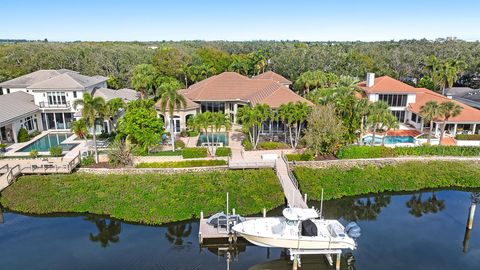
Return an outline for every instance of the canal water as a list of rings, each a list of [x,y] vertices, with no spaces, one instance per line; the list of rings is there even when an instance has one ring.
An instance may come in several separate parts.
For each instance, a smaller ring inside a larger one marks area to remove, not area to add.
[[[198,224],[195,220],[155,227],[125,223],[98,216],[79,216],[71,215],[35,217],[3,211],[0,220],[0,255],[0,269],[174,269],[291,269],[291,265],[283,249],[269,249],[243,244],[222,249],[200,247],[197,240]],[[358,240],[358,249],[350,253],[345,252],[342,257],[342,269],[480,269],[480,210],[477,211],[471,232],[465,229],[474,190],[464,191],[442,190],[400,194],[385,194],[343,199],[324,202],[325,217],[340,219],[343,224],[356,219],[362,229],[362,235]],[[303,256],[301,269],[332,269],[321,256]],[[280,215],[282,208],[271,211],[268,215]]]

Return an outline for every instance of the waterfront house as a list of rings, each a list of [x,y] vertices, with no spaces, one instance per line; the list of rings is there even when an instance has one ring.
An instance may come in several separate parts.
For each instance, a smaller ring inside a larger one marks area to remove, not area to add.
[[[78,73],[78,72],[65,69],[58,70],[40,70],[0,83],[0,97],[22,92],[30,96],[33,101],[32,106],[36,106],[37,110],[33,116],[34,129],[31,129],[32,125],[23,125],[28,131],[39,130],[50,130],[65,131],[70,130],[71,122],[81,117],[81,108],[73,108],[73,101],[82,98],[84,93],[89,93],[95,96],[101,96],[108,100],[116,97],[120,97],[125,101],[129,101],[137,98],[134,90],[127,89],[117,90],[108,89],[106,82],[108,78],[101,76],[86,76]],[[10,135],[11,141],[16,141],[16,134],[18,125],[3,125],[4,135],[7,136],[7,129],[11,131],[14,136]],[[110,132],[109,120],[99,124],[98,131]],[[12,103],[13,106],[24,104],[22,100],[13,98]],[[13,112],[8,115],[18,117],[22,114]],[[14,95],[7,99],[18,96]]]
[[[41,121],[41,115],[39,107],[34,102],[34,96],[28,93],[20,91],[3,95],[0,95],[0,142],[17,142],[17,136],[18,132],[21,128],[25,128],[29,132],[40,130],[42,130]]]
[[[480,110],[474,108],[468,105],[440,94],[424,88],[417,88],[394,79],[388,76],[384,76],[376,78],[374,73],[368,73],[365,81],[359,83],[358,87],[363,90],[363,94],[372,102],[381,100],[387,103],[393,115],[395,115],[401,124],[414,128],[422,132],[429,127],[430,123],[426,123],[419,114],[423,105],[432,100],[436,101],[440,104],[448,101],[452,101],[464,108],[459,116],[450,118],[446,125],[446,135],[454,136],[459,133],[470,134],[480,134]],[[443,119],[435,119],[433,125],[432,130],[437,137],[440,133],[440,129]]]
[[[290,102],[304,102],[311,103],[291,90],[288,86],[292,83],[282,76],[271,71],[268,71],[252,78],[247,77],[235,72],[224,72],[201,81],[192,85],[186,89],[178,90],[185,98],[188,105],[184,108],[176,108],[173,118],[174,131],[177,133],[186,129],[186,124],[189,118],[199,113],[208,111],[225,113],[230,119],[233,124],[238,123],[236,116],[237,110],[243,106],[254,106],[258,104],[267,104],[273,109],[277,108],[281,105]],[[284,132],[284,124],[278,121],[269,121],[263,125],[262,133],[273,133]],[[170,120],[169,115],[163,116],[160,107],[161,101],[158,101],[155,106],[158,112],[159,117],[163,118],[167,129],[169,129]]]

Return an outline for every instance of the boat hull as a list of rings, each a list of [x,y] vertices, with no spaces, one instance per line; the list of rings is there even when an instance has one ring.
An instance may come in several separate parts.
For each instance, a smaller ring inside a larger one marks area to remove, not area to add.
[[[287,248],[296,249],[355,249],[355,245],[347,242],[339,241],[331,240],[333,241],[325,241],[314,239],[304,239],[307,237],[300,237],[303,239],[287,239],[277,238],[265,237],[238,232],[245,239],[255,245],[265,247]]]

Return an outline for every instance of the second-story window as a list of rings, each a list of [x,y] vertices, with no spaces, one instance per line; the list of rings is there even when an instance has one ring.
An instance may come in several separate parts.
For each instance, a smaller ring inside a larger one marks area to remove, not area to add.
[[[47,92],[47,97],[49,106],[50,105],[67,105],[65,92]]]
[[[405,107],[407,103],[407,95],[397,94],[380,94],[379,96],[379,100],[381,100],[385,102],[391,107]]]

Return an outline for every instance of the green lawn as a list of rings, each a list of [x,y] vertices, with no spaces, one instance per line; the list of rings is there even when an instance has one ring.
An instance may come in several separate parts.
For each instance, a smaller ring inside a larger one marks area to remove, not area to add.
[[[357,195],[390,191],[410,191],[428,188],[465,187],[465,188],[480,187],[480,164],[473,162],[459,162],[432,161],[428,162],[408,162],[378,167],[371,165],[360,167],[354,167],[350,169],[342,169],[333,167],[324,169],[312,169],[304,167],[295,167],[294,172],[299,182],[302,192],[307,193],[309,198],[319,200],[321,195],[321,189],[324,188],[324,199],[329,199]]]
[[[167,222],[183,220],[198,216],[202,209],[206,216],[225,209],[225,202],[226,192],[230,192],[230,207],[235,208],[237,212],[243,215],[252,214],[261,212],[262,208],[272,209],[284,203],[284,197],[280,186],[274,172],[268,169],[261,170],[223,171],[213,172],[177,174],[172,175],[152,174],[117,175],[100,175],[81,173],[76,173],[68,175],[24,176],[2,192],[0,199],[3,206],[14,211],[36,214],[66,212],[104,214],[116,218],[128,221],[149,224],[159,224]]]

